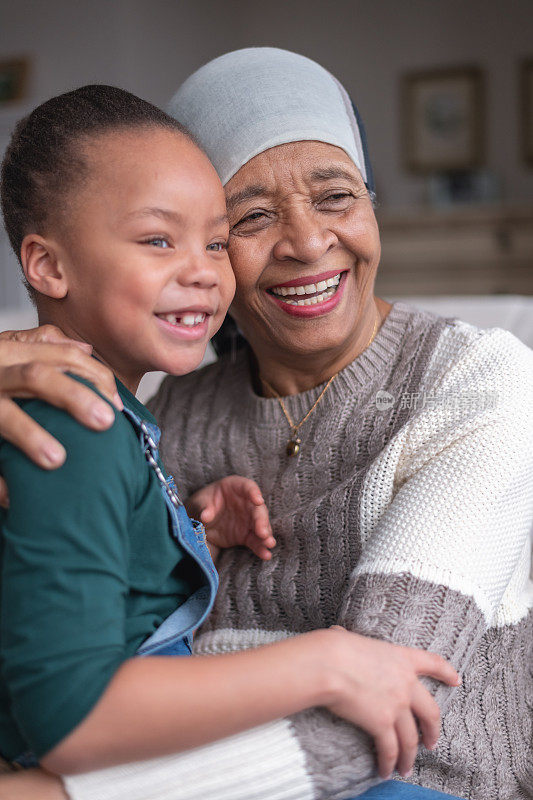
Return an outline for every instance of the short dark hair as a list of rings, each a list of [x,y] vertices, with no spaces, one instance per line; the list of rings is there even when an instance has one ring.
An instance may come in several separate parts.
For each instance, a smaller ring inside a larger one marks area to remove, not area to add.
[[[104,133],[132,128],[165,128],[192,138],[188,131],[178,122],[159,108],[122,89],[105,85],[88,85],[47,100],[18,122],[4,156],[1,169],[1,204],[5,227],[12,247],[19,260],[22,241],[28,233],[43,233],[52,216],[64,207],[67,194],[88,173],[81,142]],[[32,296],[34,291],[26,284]]]

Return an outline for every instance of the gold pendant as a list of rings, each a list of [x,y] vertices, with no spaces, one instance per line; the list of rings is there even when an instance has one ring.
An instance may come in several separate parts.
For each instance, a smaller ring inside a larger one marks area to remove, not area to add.
[[[299,453],[301,441],[295,434],[287,443],[286,452],[288,456],[295,456]]]

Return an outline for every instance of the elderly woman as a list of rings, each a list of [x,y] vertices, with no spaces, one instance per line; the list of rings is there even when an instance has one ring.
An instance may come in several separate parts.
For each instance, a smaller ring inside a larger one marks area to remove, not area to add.
[[[183,491],[202,509],[201,486],[236,472],[256,479],[264,492],[278,544],[270,561],[260,562],[244,549],[226,549],[218,559],[222,590],[215,609],[196,641],[197,653],[218,653],[246,648],[335,623],[371,637],[432,650],[448,658],[464,677],[460,688],[433,687],[443,715],[443,731],[436,751],[420,750],[410,783],[475,800],[533,798],[531,645],[533,592],[530,579],[531,531],[533,520],[533,354],[516,339],[502,330],[485,331],[376,298],[373,287],[380,256],[379,234],[372,206],[372,176],[361,123],[344,89],[329,73],[304,57],[272,48],[235,51],[211,62],[189,77],[171,102],[174,115],[188,127],[214,163],[225,186],[231,233],[229,251],[238,286],[231,313],[236,325],[217,346],[228,351],[216,363],[188,377],[166,379],[151,406],[163,429],[162,456]],[[223,768],[242,781],[257,757],[275,773],[280,750],[297,752],[279,797],[349,798],[369,784],[370,741],[357,729],[319,708],[295,716],[275,745],[264,738],[202,750],[207,769]],[[92,797],[90,775],[66,781],[73,798]],[[35,453],[42,442],[33,431],[28,451]]]

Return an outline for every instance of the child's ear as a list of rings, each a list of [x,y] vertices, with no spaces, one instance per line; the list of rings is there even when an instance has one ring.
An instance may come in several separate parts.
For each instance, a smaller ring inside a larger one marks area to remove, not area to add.
[[[29,284],[39,293],[55,299],[61,299],[66,296],[68,289],[66,277],[55,245],[49,240],[36,234],[29,234],[23,240],[21,247],[21,261],[25,276]]]

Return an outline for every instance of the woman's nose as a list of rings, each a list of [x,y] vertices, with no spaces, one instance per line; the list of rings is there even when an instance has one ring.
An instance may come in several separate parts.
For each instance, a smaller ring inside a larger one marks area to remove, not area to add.
[[[306,263],[312,263],[317,261],[327,252],[339,242],[335,233],[329,228],[325,219],[313,209],[305,209],[292,214],[280,224],[279,235],[273,249],[273,255],[278,260],[295,260]]]

